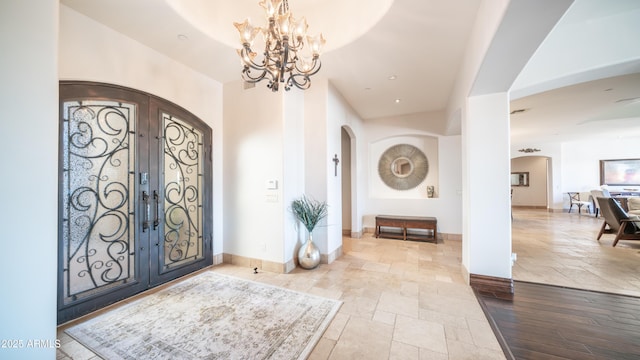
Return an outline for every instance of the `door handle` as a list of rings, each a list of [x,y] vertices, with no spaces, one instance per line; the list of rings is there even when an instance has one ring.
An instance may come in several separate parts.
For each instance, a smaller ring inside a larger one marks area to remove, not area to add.
[[[156,230],[159,224],[159,196],[156,190],[153,191],[153,196],[155,203],[155,211],[153,223],[153,230]]]
[[[142,231],[145,232],[149,227],[150,209],[149,200],[149,196],[147,192],[143,190],[142,194],[142,198],[144,205],[144,217],[142,225]]]

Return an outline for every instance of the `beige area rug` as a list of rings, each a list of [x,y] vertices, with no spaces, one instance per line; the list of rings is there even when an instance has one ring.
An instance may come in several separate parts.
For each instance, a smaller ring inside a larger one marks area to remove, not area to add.
[[[105,359],[303,359],[307,357],[326,329],[342,303],[338,301],[236,278],[207,271],[151,295],[67,329],[66,333]]]

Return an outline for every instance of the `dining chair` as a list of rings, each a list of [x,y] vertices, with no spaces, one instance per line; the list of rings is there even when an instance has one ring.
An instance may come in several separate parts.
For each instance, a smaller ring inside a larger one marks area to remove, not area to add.
[[[568,212],[570,213],[575,204],[578,208],[578,212],[581,213],[581,208],[584,206],[588,211],[590,214],[591,202],[583,200],[581,200],[581,193],[579,192],[568,192],[568,193],[570,200],[570,207]]]
[[[605,194],[603,190],[591,190],[590,192],[593,200],[593,204],[595,212],[595,217],[598,218],[601,212],[599,203],[597,200],[598,197],[610,197],[607,190],[607,194]]]

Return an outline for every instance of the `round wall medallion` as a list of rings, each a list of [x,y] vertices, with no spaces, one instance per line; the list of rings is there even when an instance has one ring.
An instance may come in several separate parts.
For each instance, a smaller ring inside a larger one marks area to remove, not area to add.
[[[414,188],[424,181],[428,172],[428,160],[424,153],[416,147],[408,144],[399,144],[391,147],[384,152],[381,156],[378,165],[378,171],[381,178],[386,185],[397,190],[408,190]]]

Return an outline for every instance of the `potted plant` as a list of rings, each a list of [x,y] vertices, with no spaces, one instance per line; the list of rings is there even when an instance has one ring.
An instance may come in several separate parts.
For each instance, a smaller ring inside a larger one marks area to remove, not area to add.
[[[298,261],[301,267],[308,269],[312,269],[318,266],[320,262],[320,254],[319,250],[312,240],[312,233],[317,224],[328,214],[328,206],[326,202],[309,198],[303,195],[302,197],[293,201],[291,207],[295,218],[301,222],[308,231],[307,241],[303,244],[298,253]]]

